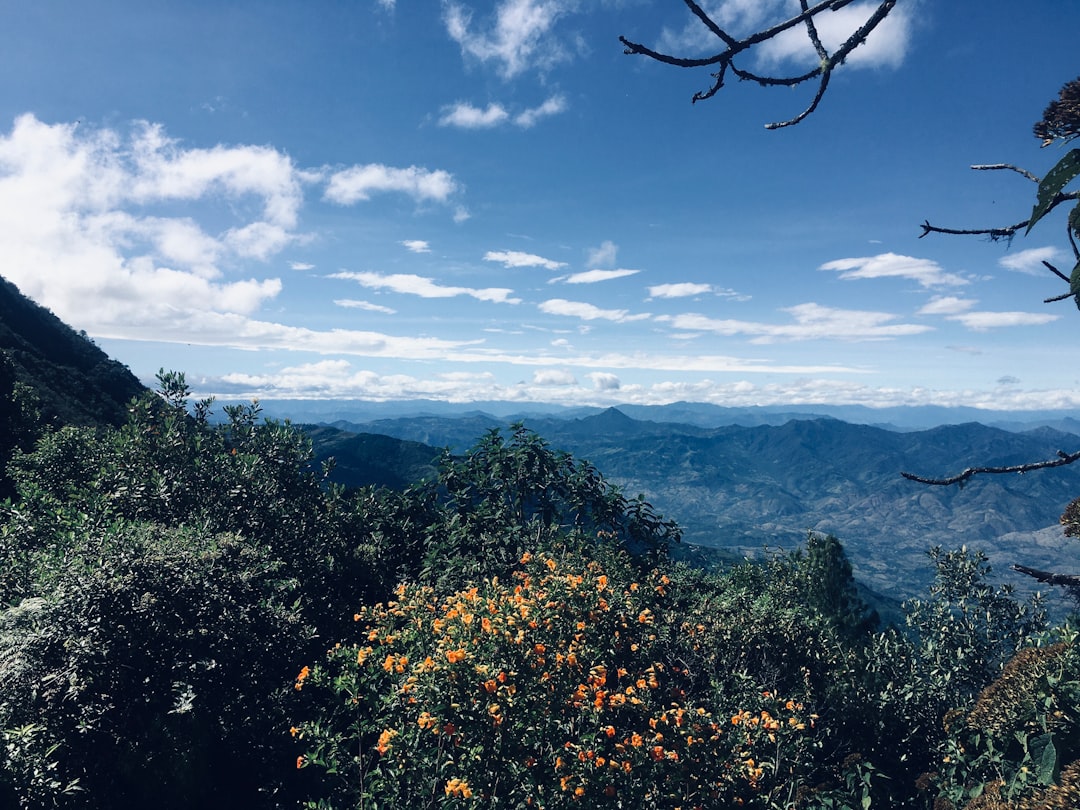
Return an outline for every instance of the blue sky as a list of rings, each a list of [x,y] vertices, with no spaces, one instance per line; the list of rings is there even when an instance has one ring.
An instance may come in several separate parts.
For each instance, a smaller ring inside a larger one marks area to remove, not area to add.
[[[1030,128],[1063,84],[1080,74],[1075,42],[1080,4],[1055,0],[963,4],[900,0],[887,22],[837,71],[818,111],[797,127],[768,132],[763,124],[795,116],[810,100],[814,87],[772,90],[733,81],[710,100],[691,105],[691,96],[712,83],[707,70],[679,69],[624,54],[618,36],[694,56],[718,49],[680,0],[353,0],[349,2],[66,2],[8,3],[0,19],[0,273],[148,380],[160,366],[185,371],[200,393],[226,396],[537,401],[571,404],[656,403],[686,400],[732,405],[787,403],[938,404],[1014,408],[1076,408],[1080,403],[1075,347],[1080,315],[1071,303],[1041,303],[1064,288],[1038,262],[1045,257],[1071,268],[1063,221],[1051,217],[1011,244],[920,234],[920,222],[970,228],[1011,224],[1029,215],[1035,186],[1013,172],[971,172],[973,163],[1009,162],[1042,174],[1063,154],[1058,146],[1041,149]],[[713,0],[705,5],[737,32],[784,16],[789,0]],[[747,56],[743,67],[789,73],[809,63],[801,38]],[[845,37],[874,4],[855,2],[820,23],[824,37]]]

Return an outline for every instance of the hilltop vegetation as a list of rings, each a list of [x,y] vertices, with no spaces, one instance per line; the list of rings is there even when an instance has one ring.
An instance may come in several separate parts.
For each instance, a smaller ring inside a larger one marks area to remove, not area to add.
[[[256,405],[228,407],[223,424],[211,423],[211,402],[189,404],[183,375],[163,373],[159,393],[141,396],[120,428],[68,426],[44,432],[28,452],[16,451],[8,468],[17,493],[0,517],[0,776],[1,804],[22,807],[188,807],[200,804],[253,807],[690,807],[1065,807],[1078,798],[1080,656],[1071,625],[1049,628],[1039,606],[990,583],[985,559],[966,551],[933,551],[934,586],[907,608],[907,626],[880,628],[857,596],[845,552],[835,539],[813,534],[800,551],[710,572],[669,561],[681,530],[643,499],[626,497],[589,464],[554,449],[525,427],[486,433],[467,454],[443,456],[432,480],[405,489],[333,487],[313,462],[310,439],[288,424],[263,420]]]

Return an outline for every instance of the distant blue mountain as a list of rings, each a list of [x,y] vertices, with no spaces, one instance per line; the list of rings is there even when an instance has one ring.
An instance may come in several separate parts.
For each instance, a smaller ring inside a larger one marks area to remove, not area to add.
[[[1006,465],[1053,458],[1058,450],[1080,450],[1080,435],[1047,427],[1014,432],[974,422],[904,432],[826,417],[793,419],[788,413],[781,424],[711,426],[631,418],[630,408],[609,408],[573,417],[564,412],[520,418],[553,446],[588,460],[629,495],[644,494],[656,507],[685,526],[687,542],[748,555],[759,555],[765,547],[791,547],[803,541],[808,530],[836,534],[846,546],[858,577],[878,592],[899,600],[921,592],[930,575],[925,552],[934,545],[956,547],[964,544],[985,549],[1002,575],[1014,561],[1049,570],[1080,570],[1080,543],[1064,538],[1057,521],[1066,504],[1080,493],[1080,464],[1026,475],[976,476],[963,487],[929,487],[903,479],[901,470],[939,478],[973,465]],[[378,419],[361,424],[336,422],[336,429],[381,434],[462,452],[484,433],[519,420],[475,413],[461,416],[437,415]],[[670,413],[688,420],[694,407],[637,411],[657,416]]]

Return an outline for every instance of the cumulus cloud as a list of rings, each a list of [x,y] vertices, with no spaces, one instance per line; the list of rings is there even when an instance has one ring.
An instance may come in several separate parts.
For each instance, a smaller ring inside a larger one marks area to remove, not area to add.
[[[554,261],[534,254],[516,251],[489,251],[484,255],[483,260],[501,263],[507,268],[532,267],[542,267],[549,270],[557,270],[566,266],[565,262]]]
[[[601,282],[634,275],[641,271],[630,269],[618,269],[606,270],[594,269],[577,273],[551,280],[549,283],[560,282],[571,284],[588,284]]]
[[[328,201],[343,205],[369,200],[372,194],[390,192],[404,193],[419,202],[433,202],[444,203],[460,189],[452,174],[444,170],[431,170],[415,166],[404,168],[389,167],[382,164],[368,164],[350,167],[334,173],[330,176],[324,195]]]
[[[764,344],[784,341],[829,340],[860,341],[883,340],[929,332],[931,327],[917,324],[895,323],[897,316],[889,313],[828,308],[812,302],[782,309],[793,317],[793,323],[776,324],[728,319],[714,319],[700,314],[692,313],[661,317],[656,320],[670,323],[674,328],[730,336],[749,336],[752,343]]]
[[[404,240],[399,242],[404,247],[411,252],[421,254],[431,252],[429,243],[424,240]]]
[[[616,391],[620,389],[621,385],[620,379],[617,375],[607,372],[591,372],[588,376],[592,381],[596,389],[602,391]]]
[[[341,204],[362,200],[377,192],[404,193],[422,201],[447,201],[458,187],[450,173],[409,167],[402,169],[375,164],[349,167],[330,174],[297,166],[287,154],[267,146],[246,145],[191,147],[169,136],[162,125],[139,121],[124,129],[46,123],[29,114],[18,117],[9,133],[0,133],[0,263],[4,274],[26,294],[69,323],[99,337],[236,344],[216,328],[217,316],[239,316],[238,333],[250,335],[274,330],[249,318],[282,292],[282,280],[265,276],[264,264],[290,246],[310,242],[311,236],[298,230],[307,189],[324,185],[326,198]],[[314,268],[310,262],[292,261],[288,265],[297,272]]]
[[[10,133],[0,135],[0,262],[5,276],[33,299],[51,308],[62,319],[93,334],[138,332],[142,323],[159,323],[190,312],[206,311],[252,313],[282,289],[279,278],[226,280],[223,268],[249,258],[266,259],[297,238],[294,230],[305,184],[311,179],[284,155],[264,147],[215,147],[211,149],[184,149],[157,125],[137,123],[127,132],[44,122],[29,114],[17,118]],[[148,206],[170,205],[182,210],[186,204],[224,198],[255,217],[214,235],[194,218],[183,214],[169,217],[145,213]]]
[[[545,70],[571,57],[562,39],[555,32],[556,23],[576,6],[574,0],[503,0],[497,4],[493,17],[480,24],[474,24],[472,11],[460,3],[443,0],[443,20],[448,34],[461,48],[463,55],[483,63],[493,62],[502,78],[510,79],[528,70],[535,69]]]
[[[496,127],[509,119],[509,114],[504,107],[496,103],[491,103],[484,109],[478,108],[465,102],[459,102],[444,108],[438,122],[440,126],[450,126],[465,129],[483,129]]]
[[[1007,269],[1033,275],[1044,275],[1047,271],[1043,262],[1055,263],[1061,254],[1056,247],[1042,247],[1023,250],[1006,256],[999,260],[999,265]]]
[[[425,298],[450,298],[465,295],[484,301],[515,304],[520,303],[521,299],[511,297],[514,290],[506,288],[473,288],[441,285],[430,278],[412,274],[381,274],[373,272],[358,272],[342,271],[330,275],[329,278],[355,281],[365,287],[373,289],[385,289],[397,293],[413,295]]]
[[[548,314],[579,318],[586,321],[599,320],[608,320],[618,322],[626,322],[647,319],[651,316],[647,313],[633,315],[624,309],[602,309],[585,302],[576,302],[563,299],[551,299],[541,302],[538,306],[541,311]]]
[[[840,272],[839,278],[846,280],[889,278],[902,278],[912,280],[925,288],[966,285],[968,281],[960,276],[945,272],[935,261],[900,255],[889,252],[868,257],[848,258],[831,261],[820,266],[819,270]]]

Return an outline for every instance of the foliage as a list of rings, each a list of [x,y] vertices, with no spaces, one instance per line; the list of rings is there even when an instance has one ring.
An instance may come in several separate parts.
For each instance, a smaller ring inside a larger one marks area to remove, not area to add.
[[[0,726],[6,746],[4,769],[24,806],[48,806],[67,794],[73,807],[138,806],[185,807],[198,798],[243,802],[264,784],[280,744],[281,689],[296,649],[306,647],[310,630],[299,621],[294,583],[281,578],[280,567],[264,549],[229,535],[208,536],[192,531],[132,525],[80,533],[80,543],[54,562],[46,588],[0,615]]]
[[[604,562],[563,554],[526,552],[508,580],[489,579],[474,587],[444,595],[429,586],[399,586],[396,600],[357,612],[358,642],[331,649],[324,663],[302,669],[295,682],[318,717],[293,728],[305,751],[297,760],[298,768],[319,767],[327,772],[326,793],[309,806],[434,807],[473,802],[488,807],[599,805],[643,807],[712,806],[783,806],[792,800],[811,758],[813,716],[802,703],[765,690],[732,705],[720,699],[707,681],[698,681],[671,651],[672,578],[655,569],[644,578],[624,555],[603,553]]]

